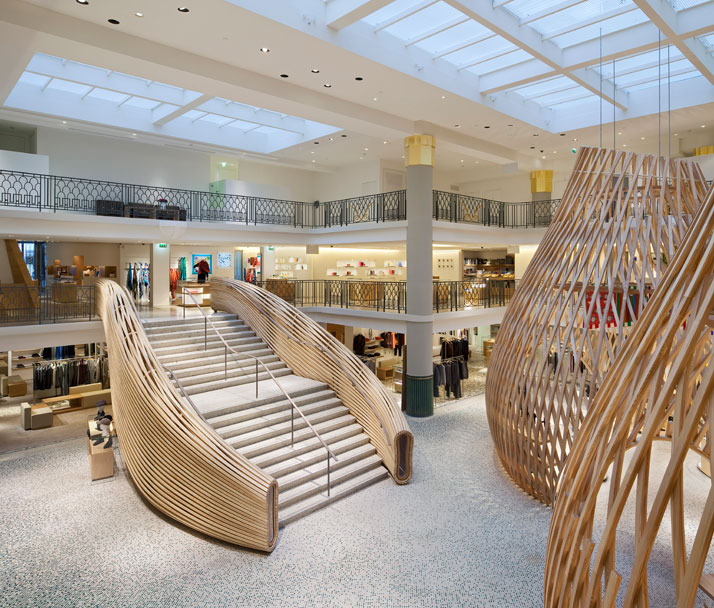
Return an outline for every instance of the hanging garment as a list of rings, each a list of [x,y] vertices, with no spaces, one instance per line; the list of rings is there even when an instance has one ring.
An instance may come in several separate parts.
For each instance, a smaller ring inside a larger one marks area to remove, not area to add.
[[[356,334],[353,339],[353,351],[358,355],[365,355],[365,348],[366,340],[365,336],[361,334]]]

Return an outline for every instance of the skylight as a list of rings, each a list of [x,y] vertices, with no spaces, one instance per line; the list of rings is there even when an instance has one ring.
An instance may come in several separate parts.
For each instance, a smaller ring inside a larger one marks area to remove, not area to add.
[[[7,106],[54,116],[119,127],[136,132],[144,132],[266,154],[338,131],[337,127],[298,118],[221,98],[212,97],[203,93],[48,55],[37,53],[30,61],[5,102]]]

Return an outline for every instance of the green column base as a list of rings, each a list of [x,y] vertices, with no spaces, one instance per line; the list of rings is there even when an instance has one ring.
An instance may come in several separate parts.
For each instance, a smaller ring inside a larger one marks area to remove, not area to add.
[[[418,377],[407,375],[405,379],[406,399],[406,414],[415,417],[427,417],[433,415],[433,376]]]

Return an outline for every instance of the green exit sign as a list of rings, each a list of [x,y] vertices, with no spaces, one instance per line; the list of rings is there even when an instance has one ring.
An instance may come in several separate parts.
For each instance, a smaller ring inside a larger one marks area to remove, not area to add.
[[[160,248],[166,248],[169,246],[165,243],[159,243],[158,246]]]

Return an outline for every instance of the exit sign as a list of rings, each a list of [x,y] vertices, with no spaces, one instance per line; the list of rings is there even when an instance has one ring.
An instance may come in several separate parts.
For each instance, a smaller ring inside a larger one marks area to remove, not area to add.
[[[159,243],[158,246],[160,248],[167,248],[168,245],[165,243]]]

